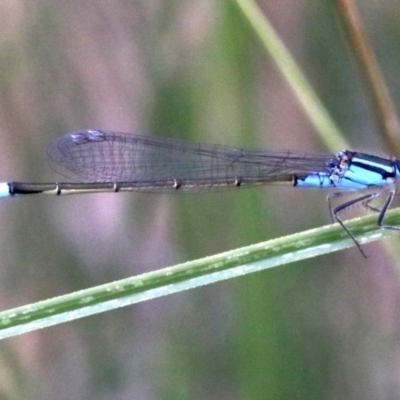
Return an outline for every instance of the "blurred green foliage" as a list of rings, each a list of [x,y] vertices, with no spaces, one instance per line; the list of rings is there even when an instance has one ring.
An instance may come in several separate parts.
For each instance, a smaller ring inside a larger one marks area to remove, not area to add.
[[[2,361],[1,398],[60,399],[64,398],[217,399],[320,399],[324,398],[375,399],[396,398],[398,392],[397,313],[398,286],[391,257],[378,245],[368,246],[369,260],[364,260],[355,250],[241,278],[2,341],[0,355]],[[1,4],[0,53],[0,134],[1,180],[59,180],[47,165],[44,150],[49,140],[74,129],[91,128],[132,131],[238,146],[324,150],[298,103],[233,2],[191,1],[53,1],[39,0],[35,2],[7,2]],[[262,188],[235,192],[181,196],[127,195],[99,195],[64,198],[36,198],[4,200],[1,205],[1,298],[3,310],[88,287],[329,222],[324,193],[278,188]],[[353,145],[361,144],[361,150],[380,150],[356,68],[349,54],[331,1],[305,1],[258,2]],[[364,1],[360,12],[396,99],[400,82],[395,76],[400,62],[398,21],[394,16],[399,5],[395,0],[383,3]]]

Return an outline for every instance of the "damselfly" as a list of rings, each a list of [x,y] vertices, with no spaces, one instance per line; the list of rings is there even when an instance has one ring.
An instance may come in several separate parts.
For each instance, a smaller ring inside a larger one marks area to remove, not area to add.
[[[382,228],[400,230],[400,227],[384,225],[383,221],[396,193],[395,183],[400,177],[400,160],[383,158],[363,153],[344,150],[335,155],[289,151],[248,150],[211,144],[200,144],[165,138],[98,130],[83,130],[64,135],[50,145],[48,149],[48,155],[53,169],[62,175],[75,181],[60,183],[26,183],[14,182],[0,183],[0,197],[33,194],[75,194],[101,192],[141,191],[145,192],[202,191],[252,186],[263,184],[287,184],[297,187],[336,189],[328,195],[329,208],[333,220],[339,223],[362,252],[359,244],[338,214],[353,205],[361,204],[367,208],[378,213],[377,224]],[[348,191],[359,191],[360,195],[333,208],[331,199],[337,197]],[[370,202],[383,194],[385,198],[380,208],[373,207]]]

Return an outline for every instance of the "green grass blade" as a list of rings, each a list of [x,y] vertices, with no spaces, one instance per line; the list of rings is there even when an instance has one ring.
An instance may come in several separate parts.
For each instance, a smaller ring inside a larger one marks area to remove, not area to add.
[[[281,39],[258,6],[253,0],[236,0],[236,2],[253,28],[255,32],[294,92],[310,120],[320,134],[322,139],[331,151],[337,151],[338,148],[349,148],[345,139],[312,87]]]
[[[227,279],[318,256],[353,246],[354,244],[341,227],[335,224],[306,231],[197,260],[151,272],[103,285],[6,311],[0,313],[0,338],[5,338],[121,307]],[[362,245],[396,233],[393,231],[379,229],[376,225],[376,215],[350,220],[347,225]],[[392,225],[400,225],[400,208],[388,212],[385,223]],[[363,261],[361,253],[359,262]]]

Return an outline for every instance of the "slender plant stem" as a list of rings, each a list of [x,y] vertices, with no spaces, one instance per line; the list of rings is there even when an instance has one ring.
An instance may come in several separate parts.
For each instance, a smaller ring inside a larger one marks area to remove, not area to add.
[[[353,246],[354,242],[338,224],[322,227],[283,237],[185,263],[79,291],[73,293],[6,311],[0,312],[0,340],[5,338],[118,308],[232,278],[237,277],[329,253]],[[378,228],[375,214],[367,217],[347,221],[347,226],[362,244],[398,234],[399,232]],[[389,225],[400,224],[400,208],[389,212],[385,221]],[[364,260],[359,254],[360,263]]]
[[[342,19],[345,30],[348,36],[350,45],[354,53],[360,69],[364,78],[369,95],[372,103],[379,134],[381,135],[383,142],[388,153],[396,156],[400,156],[400,124],[392,101],[387,86],[379,69],[376,58],[372,50],[364,30],[355,4],[353,0],[336,0],[335,3]]]
[[[253,28],[286,80],[295,93],[298,99],[310,120],[320,134],[320,136],[327,146],[332,152],[336,152],[338,148],[349,148],[345,139],[305,76],[284,44],[254,0],[235,0],[238,5]]]

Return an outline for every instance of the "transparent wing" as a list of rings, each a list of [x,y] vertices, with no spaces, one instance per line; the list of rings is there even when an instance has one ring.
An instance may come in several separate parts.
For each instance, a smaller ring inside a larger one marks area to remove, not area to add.
[[[225,182],[230,183],[236,180],[241,183],[267,183],[290,180],[294,174],[298,175],[330,171],[335,162],[335,156],[324,154],[311,154],[289,151],[280,151],[246,150],[218,145],[187,142],[173,139],[106,131],[86,130],[64,135],[50,145],[48,149],[48,154],[52,168],[62,175],[75,181],[86,182],[134,182],[136,186],[143,184],[143,190],[157,181],[157,190],[161,190],[163,180],[169,188],[171,181],[190,183],[195,190],[196,183],[200,191],[202,187],[216,188]]]

